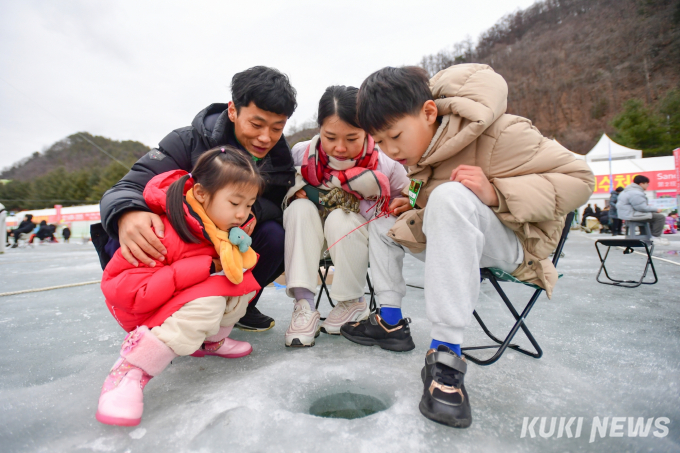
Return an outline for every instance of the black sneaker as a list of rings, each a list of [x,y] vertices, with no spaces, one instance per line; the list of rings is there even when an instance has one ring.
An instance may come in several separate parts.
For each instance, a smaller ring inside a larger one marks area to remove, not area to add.
[[[408,318],[401,319],[396,325],[391,325],[387,323],[376,313],[371,313],[368,319],[362,321],[346,323],[341,327],[340,332],[342,336],[355,343],[368,346],[378,345],[383,349],[400,352],[413,350],[415,345],[411,336],[409,327],[410,319]]]
[[[472,421],[470,402],[464,384],[464,378],[467,368],[467,362],[444,345],[439,345],[437,350],[431,349],[426,353],[425,365],[421,372],[421,376],[424,386],[423,396],[419,405],[420,412],[428,419],[449,426],[459,428],[468,428]]]
[[[274,327],[275,323],[274,319],[261,313],[255,306],[249,305],[245,315],[234,326],[242,330],[260,332],[268,330]]]

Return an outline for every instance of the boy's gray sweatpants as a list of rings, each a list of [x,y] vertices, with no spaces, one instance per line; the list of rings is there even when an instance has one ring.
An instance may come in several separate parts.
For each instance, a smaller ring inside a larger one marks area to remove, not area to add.
[[[523,260],[523,248],[514,232],[502,224],[490,207],[483,204],[476,195],[459,182],[443,183],[432,192],[425,210],[423,230],[427,239],[427,250],[421,253],[412,255],[425,263],[425,298],[427,317],[433,324],[431,335],[433,339],[454,344],[462,344],[464,329],[470,324],[480,288],[480,268],[493,266],[512,273]],[[385,235],[397,220],[394,216],[380,218],[369,224],[369,252],[371,273],[376,295],[381,306],[400,307],[402,299],[406,293],[406,285],[402,273],[404,254],[410,251]]]

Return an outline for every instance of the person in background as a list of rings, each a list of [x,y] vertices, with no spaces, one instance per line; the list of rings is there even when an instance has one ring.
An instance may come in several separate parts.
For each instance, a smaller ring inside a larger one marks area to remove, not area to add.
[[[18,238],[22,235],[20,234],[29,233],[35,229],[36,225],[32,220],[33,216],[32,214],[26,214],[23,220],[18,227],[9,233],[8,238],[8,242],[10,237],[14,237],[14,244],[12,245],[12,249],[18,247]]]
[[[71,231],[68,226],[65,226],[62,230],[62,236],[64,240],[65,243],[68,243],[71,235]]]
[[[33,235],[30,238],[28,242],[32,244],[35,238],[37,238],[42,241],[49,238],[51,242],[56,242],[56,238],[54,236],[54,230],[52,225],[48,225],[45,220],[43,220],[35,230]]]
[[[6,221],[7,211],[2,203],[0,203],[0,254],[5,253],[6,241],[6,236],[8,232],[6,228]]]
[[[581,226],[585,227],[587,217],[595,217],[595,214],[592,208],[590,202],[584,210],[581,223]]]
[[[611,226],[611,232],[613,236],[620,235],[621,233],[622,221],[618,217],[617,204],[619,195],[624,189],[623,187],[619,186],[612,192],[610,197],[609,204],[609,222]]]
[[[605,233],[610,227],[609,228],[610,220],[610,209],[609,207],[605,207],[604,209],[600,211],[598,218],[599,221],[602,227],[600,231],[601,233]]]
[[[643,222],[647,221],[650,222],[652,236],[652,240],[655,244],[668,245],[669,243],[667,239],[661,237],[666,220],[665,216],[661,214],[661,210],[650,205],[646,196],[645,191],[649,185],[650,179],[643,175],[638,175],[634,177],[634,181],[623,190],[619,196],[617,203],[618,215],[622,220]]]
[[[666,218],[666,224],[670,228],[664,233],[669,234],[676,234],[678,229],[678,214],[677,210],[670,212],[669,214]]]

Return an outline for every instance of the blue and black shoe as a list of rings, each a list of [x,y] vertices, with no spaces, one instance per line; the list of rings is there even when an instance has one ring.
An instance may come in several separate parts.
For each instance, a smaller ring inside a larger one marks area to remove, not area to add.
[[[399,352],[409,351],[414,349],[415,345],[411,336],[409,327],[410,319],[404,318],[394,325],[389,324],[383,320],[379,314],[375,313],[371,313],[367,319],[362,321],[345,323],[340,329],[341,335],[353,342],[362,345],[370,346],[377,345],[384,349]]]
[[[421,372],[421,376],[424,386],[423,394],[419,407],[421,413],[427,418],[438,423],[457,428],[466,428],[470,426],[472,421],[470,402],[464,384],[464,376],[467,370],[467,362],[444,345],[439,345],[437,349],[431,349],[426,353],[425,364]]]

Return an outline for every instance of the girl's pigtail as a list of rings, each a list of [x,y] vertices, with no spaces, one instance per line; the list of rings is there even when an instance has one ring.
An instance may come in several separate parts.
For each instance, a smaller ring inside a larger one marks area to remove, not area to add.
[[[166,195],[166,210],[167,216],[172,226],[182,240],[187,243],[200,243],[200,240],[192,233],[187,224],[185,216],[184,205],[184,189],[186,182],[191,176],[188,174],[183,176],[172,184],[169,188]]]

